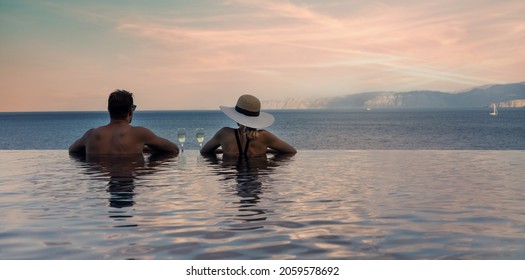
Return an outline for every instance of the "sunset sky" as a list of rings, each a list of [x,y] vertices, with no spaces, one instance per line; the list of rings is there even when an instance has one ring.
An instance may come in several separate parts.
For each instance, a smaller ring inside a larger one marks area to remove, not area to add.
[[[263,100],[289,98],[306,98],[336,96],[369,91],[405,91],[422,89],[446,91],[457,91],[486,84],[521,82],[525,80],[525,1],[490,0],[390,1],[342,1],[338,0],[298,1],[215,0],[211,1],[138,1],[0,0],[0,111],[105,110],[109,93],[115,89],[126,89],[134,93],[137,108],[147,110],[218,109],[218,105],[233,105],[240,94],[251,93]]]

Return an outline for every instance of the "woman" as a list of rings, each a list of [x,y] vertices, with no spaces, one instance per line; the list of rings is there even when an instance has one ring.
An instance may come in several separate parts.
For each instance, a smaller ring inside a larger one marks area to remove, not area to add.
[[[239,128],[235,129],[227,127],[221,129],[201,148],[201,154],[206,154],[221,153],[220,147],[222,147],[222,153],[225,155],[232,155],[255,156],[263,155],[268,152],[277,153],[296,153],[296,149],[268,131],[259,129],[265,128],[271,125],[274,121],[274,117],[267,113],[260,111],[261,105],[260,101],[255,96],[249,95],[242,95],[239,98],[235,107],[220,106],[220,108],[228,117],[237,122]]]

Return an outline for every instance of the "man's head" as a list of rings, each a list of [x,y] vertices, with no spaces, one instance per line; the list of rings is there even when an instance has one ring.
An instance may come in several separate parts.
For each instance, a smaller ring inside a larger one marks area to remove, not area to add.
[[[123,90],[116,90],[110,94],[108,101],[108,109],[111,119],[118,120],[125,119],[130,113],[134,111],[135,106],[133,103],[133,94],[127,91]]]

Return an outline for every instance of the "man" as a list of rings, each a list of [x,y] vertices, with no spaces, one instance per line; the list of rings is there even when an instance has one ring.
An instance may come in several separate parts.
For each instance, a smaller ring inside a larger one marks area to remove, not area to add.
[[[82,137],[74,142],[69,148],[69,153],[84,153],[88,155],[128,155],[141,154],[145,148],[154,152],[160,152],[178,155],[179,150],[176,144],[166,139],[159,137],[147,128],[130,125],[136,105],[133,104],[133,98],[132,93],[124,90],[116,90],[110,94],[108,101],[108,109],[110,116],[110,123],[106,125],[88,130]]]

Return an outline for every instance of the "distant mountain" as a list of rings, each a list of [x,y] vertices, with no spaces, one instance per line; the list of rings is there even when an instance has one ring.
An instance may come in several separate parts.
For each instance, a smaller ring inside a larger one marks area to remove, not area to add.
[[[524,108],[525,106],[525,99],[520,99],[522,100],[515,100],[502,102],[496,103],[496,106],[502,108]]]
[[[262,101],[262,107],[266,109],[310,109],[325,108],[332,98],[311,99],[287,98],[289,99],[276,100],[272,100]]]
[[[293,98],[288,99],[263,101],[263,108],[268,109],[345,109],[368,108],[457,108],[480,107],[487,107],[494,103],[499,107],[525,107],[525,82],[506,84],[494,85],[487,85],[471,89],[467,91],[456,93],[450,93],[435,91],[386,92],[370,92],[334,97],[311,99],[303,99]]]

